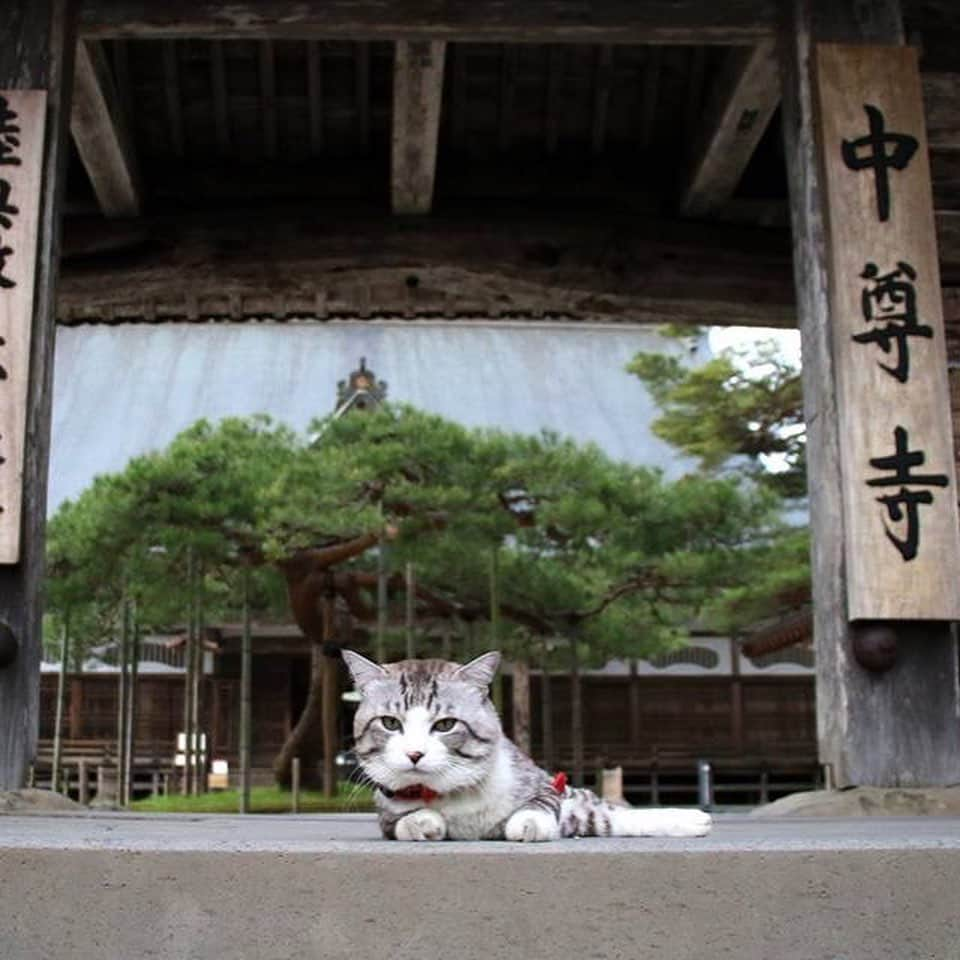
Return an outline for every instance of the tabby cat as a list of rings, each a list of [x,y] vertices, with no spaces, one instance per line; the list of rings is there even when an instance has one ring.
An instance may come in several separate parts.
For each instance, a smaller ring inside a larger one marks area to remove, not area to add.
[[[584,836],[703,836],[710,830],[711,816],[697,809],[637,809],[604,801],[588,790],[567,787],[562,776],[552,778],[505,737],[488,692],[501,658],[497,652],[486,653],[464,665],[440,660],[409,660],[382,666],[352,651],[342,652],[361,699],[354,722],[357,759],[375,789],[381,829],[386,838],[407,841],[501,839],[532,842]]]

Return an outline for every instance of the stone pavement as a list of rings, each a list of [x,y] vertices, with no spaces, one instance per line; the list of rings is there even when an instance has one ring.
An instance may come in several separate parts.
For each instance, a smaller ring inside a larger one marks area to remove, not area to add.
[[[181,958],[275,960],[357,958],[483,960],[498,958],[711,960],[722,957],[768,960],[960,960],[960,818],[758,819],[722,814],[712,835],[701,840],[595,839],[526,846],[503,843],[400,844],[381,841],[369,815],[221,816],[107,814],[0,816],[0,958],[14,960]]]

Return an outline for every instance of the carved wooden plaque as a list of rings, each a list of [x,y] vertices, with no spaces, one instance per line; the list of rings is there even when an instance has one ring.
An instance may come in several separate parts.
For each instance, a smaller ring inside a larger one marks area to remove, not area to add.
[[[20,549],[22,482],[25,445],[27,392],[38,233],[38,223],[47,91],[17,90],[0,92],[0,563],[11,564],[19,561]]]
[[[825,183],[824,209],[836,384],[823,384],[824,391],[835,387],[840,421],[844,516],[835,518],[845,529],[849,619],[960,619],[960,533],[942,305],[922,95],[915,51],[909,48],[819,45],[815,52],[819,147]]]

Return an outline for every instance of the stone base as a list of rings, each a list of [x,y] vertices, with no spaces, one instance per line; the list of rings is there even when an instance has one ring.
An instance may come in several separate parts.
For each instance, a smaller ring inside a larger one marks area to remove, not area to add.
[[[49,790],[33,789],[22,789],[10,791],[0,791],[0,814],[45,813],[55,811],[76,811],[84,809],[81,805],[65,796]]]
[[[232,816],[84,814],[0,817],[0,953],[3,960],[130,960],[136,958],[199,960],[353,960],[370,957],[392,960],[592,960],[958,960],[958,914],[952,885],[960,874],[960,818],[755,819],[741,815],[719,815],[712,835],[701,839],[588,839],[539,844],[481,843],[393,843],[380,839],[375,817],[366,815]]]
[[[755,809],[751,815],[755,817],[823,817],[880,816],[960,816],[960,785],[942,788],[893,788],[859,787],[843,790],[824,790],[795,793]]]

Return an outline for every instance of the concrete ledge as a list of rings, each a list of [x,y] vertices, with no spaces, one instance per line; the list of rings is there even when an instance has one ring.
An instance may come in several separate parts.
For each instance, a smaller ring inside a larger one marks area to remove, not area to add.
[[[726,956],[762,960],[959,959],[960,818],[770,821],[722,816],[712,836],[700,841],[642,840],[583,840],[525,847],[502,843],[410,845],[378,841],[372,817],[362,816],[261,817],[0,816],[0,956],[17,960],[168,958],[282,960],[295,958],[417,960],[455,956],[457,960],[662,957],[666,960],[711,960]]]

